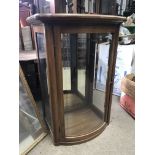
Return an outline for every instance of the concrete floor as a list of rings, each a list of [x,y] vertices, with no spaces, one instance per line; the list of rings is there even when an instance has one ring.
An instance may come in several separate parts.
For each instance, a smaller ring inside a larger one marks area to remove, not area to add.
[[[119,98],[115,96],[113,96],[112,110],[111,113],[111,122],[109,126],[107,127],[103,133],[94,139],[88,142],[76,145],[68,146],[54,146],[51,139],[49,135],[44,138],[35,148],[28,153],[28,155],[134,155],[135,153],[135,123],[134,119],[129,116],[119,105]]]

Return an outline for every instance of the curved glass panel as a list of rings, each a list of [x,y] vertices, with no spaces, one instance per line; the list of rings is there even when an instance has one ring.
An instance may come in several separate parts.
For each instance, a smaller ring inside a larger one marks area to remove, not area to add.
[[[104,61],[108,61],[109,53],[109,48],[101,48],[100,44],[106,44],[104,45],[110,44],[108,38],[110,37],[108,33],[104,34],[89,34],[83,33],[77,34],[62,34],[61,40],[62,58],[63,66],[62,70],[63,74],[64,110],[65,130],[65,136],[69,137],[72,136],[77,136],[89,133],[99,128],[104,122],[104,111],[106,87],[107,74],[108,70],[108,64]]]

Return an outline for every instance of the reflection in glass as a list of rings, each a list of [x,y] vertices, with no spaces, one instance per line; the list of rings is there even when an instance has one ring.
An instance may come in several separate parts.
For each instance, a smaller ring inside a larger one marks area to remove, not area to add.
[[[86,78],[85,80],[86,76],[85,77],[86,69],[86,50],[87,40],[87,36],[84,32],[83,34],[78,34],[77,43],[77,73],[78,71],[77,76],[78,82],[77,84],[78,88],[77,88],[80,93],[84,96],[85,96],[85,82]]]
[[[86,34],[80,33],[82,34],[62,34],[61,42],[62,44],[61,50],[62,48],[63,74],[63,85],[65,89],[63,89],[64,95],[64,108],[65,130],[65,136],[76,136],[86,134],[94,130],[103,125],[104,121],[104,115],[105,93],[105,86],[101,84],[105,75],[105,81],[107,76],[108,66],[103,67],[101,55],[109,52],[109,48],[105,53],[105,50],[100,50],[98,47],[99,42],[107,42],[106,37],[107,39],[108,34]],[[64,73],[64,68],[66,70]],[[105,57],[108,59],[108,56]]]
[[[95,61],[96,60],[95,64],[96,72],[96,79],[94,78],[95,82],[94,80],[95,88],[93,94],[93,104],[95,104],[95,106],[103,112],[104,112],[104,108],[101,103],[102,103],[103,98],[105,98],[106,83],[107,77],[108,67],[107,63],[108,65],[109,51],[109,42],[104,42],[106,43],[99,43],[96,47],[96,57]]]
[[[61,42],[62,44],[61,43],[62,47],[62,56],[64,61],[63,62],[63,68],[62,72],[63,70],[63,75],[66,75],[64,76],[63,77],[63,81],[66,81],[64,82],[63,83],[63,90],[71,90],[71,71],[70,64],[71,66],[70,61],[71,55],[70,51],[70,47],[69,36],[68,34],[64,34],[60,36],[62,37],[60,38],[63,38]]]
[[[39,121],[35,113],[34,108],[32,105],[31,101],[26,91],[25,90],[24,86],[20,78],[19,80],[19,138],[20,152],[22,152],[24,151],[33,144],[36,139],[41,135],[42,131],[42,129]]]
[[[49,96],[48,85],[47,70],[46,59],[46,55],[44,45],[44,34],[42,33],[36,33],[37,49],[38,56],[39,62],[39,75],[41,88],[42,104],[43,106],[42,107],[45,119],[47,120],[47,122],[51,129],[53,129],[52,126],[51,120],[52,118],[49,101]]]

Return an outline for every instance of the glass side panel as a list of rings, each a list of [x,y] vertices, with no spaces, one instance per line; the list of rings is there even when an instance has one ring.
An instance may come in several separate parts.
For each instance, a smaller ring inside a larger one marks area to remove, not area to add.
[[[39,62],[39,73],[40,83],[41,87],[42,105],[44,116],[47,122],[49,127],[52,129],[52,125],[51,120],[52,122],[51,115],[52,117],[51,113],[52,114],[50,109],[49,98],[48,81],[48,76],[46,60],[46,56],[44,44],[44,34],[42,33],[36,33],[37,50]]]
[[[95,130],[101,126],[104,122],[104,112],[106,84],[107,76],[108,66],[107,62],[109,54],[109,48],[103,49],[105,48],[100,48],[100,44],[110,45],[109,37],[110,39],[110,34],[86,34],[82,33],[80,34],[62,34],[61,42],[63,43],[64,39],[66,39],[68,47],[69,57],[66,59],[64,57],[64,52],[63,54],[65,48],[63,44],[62,45],[61,50],[62,48],[62,52],[63,70],[64,66],[66,60],[70,65],[66,72],[63,71],[63,80],[63,85],[65,83],[67,89],[67,85],[71,88],[67,91],[63,88],[64,106],[65,133],[66,136],[77,136],[81,135],[86,134]],[[67,39],[62,36],[65,35],[68,37]],[[106,58],[106,62],[103,58],[102,55]],[[70,77],[68,78],[64,78],[65,77]],[[70,80],[71,82],[66,81]]]
[[[21,80],[20,78],[19,81],[19,149],[21,154],[23,152],[30,147],[34,142],[42,133],[43,132],[39,121],[35,113],[34,108],[32,105],[31,101],[27,93]]]

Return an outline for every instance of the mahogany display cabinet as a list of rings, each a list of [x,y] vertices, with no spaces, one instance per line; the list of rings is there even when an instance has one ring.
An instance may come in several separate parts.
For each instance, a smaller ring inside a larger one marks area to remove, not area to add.
[[[45,109],[44,110],[44,116],[55,145],[61,145],[59,144],[68,145],[75,144],[84,142],[96,137],[106,128],[110,121],[110,117],[112,97],[113,85],[117,52],[117,48],[120,24],[127,19],[126,18],[117,16],[99,15],[81,14],[37,14],[28,18],[27,21],[32,24],[35,38],[36,49],[38,57],[38,64],[42,95],[42,98]],[[109,53],[107,57],[108,65],[103,67],[98,67],[100,62],[102,65],[102,58],[99,62],[99,54],[104,54],[104,50],[99,53],[97,44],[102,43],[109,44],[108,53]],[[102,85],[103,72],[106,73],[104,78],[106,78],[106,85]],[[112,39],[107,39],[110,35]]]

